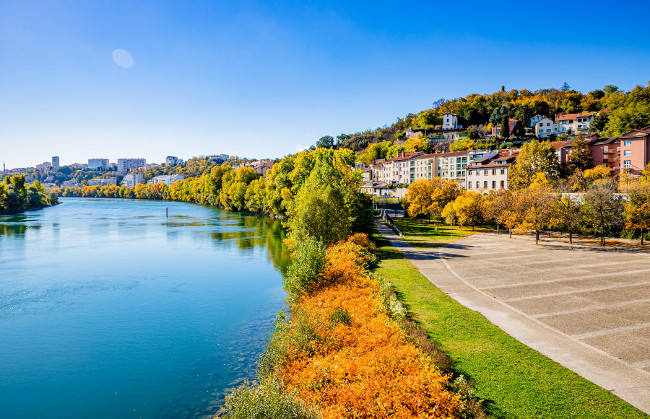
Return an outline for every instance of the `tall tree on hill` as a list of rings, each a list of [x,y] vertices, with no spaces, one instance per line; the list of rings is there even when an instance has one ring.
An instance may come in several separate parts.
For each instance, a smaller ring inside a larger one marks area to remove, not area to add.
[[[329,136],[324,136],[319,139],[316,144],[317,148],[329,148],[333,147],[334,143],[334,141],[333,137],[328,135]]]
[[[500,134],[503,139],[508,139],[510,136],[509,118],[507,114],[506,114],[502,117],[501,124],[501,129]]]
[[[523,123],[521,119],[518,119],[513,128],[513,134],[515,138],[522,139],[525,137],[525,128]]]

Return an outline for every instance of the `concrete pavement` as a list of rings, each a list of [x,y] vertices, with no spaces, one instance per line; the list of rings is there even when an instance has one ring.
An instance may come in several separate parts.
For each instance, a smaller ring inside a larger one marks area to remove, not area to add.
[[[524,237],[509,239],[506,235],[478,234],[459,240],[439,249],[415,249],[383,224],[377,223],[378,231],[397,248],[435,285],[463,305],[478,312],[514,338],[598,385],[650,415],[650,253],[563,246],[535,246],[534,241]]]

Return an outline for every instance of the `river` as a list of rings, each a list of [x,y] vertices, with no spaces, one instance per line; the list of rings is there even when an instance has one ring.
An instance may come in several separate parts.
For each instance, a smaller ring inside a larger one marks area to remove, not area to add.
[[[284,232],[279,221],[183,203],[105,199],[62,198],[60,205],[19,215],[0,216],[0,418],[63,418],[82,417],[105,418],[167,418],[200,417],[214,414],[223,402],[223,391],[254,375],[255,363],[271,331],[273,318],[283,305],[286,296],[280,284],[289,255],[282,243]]]

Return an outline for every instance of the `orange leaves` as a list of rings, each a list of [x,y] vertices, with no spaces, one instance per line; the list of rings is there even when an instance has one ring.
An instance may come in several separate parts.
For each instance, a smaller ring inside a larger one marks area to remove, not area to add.
[[[294,318],[309,315],[312,323],[316,326],[318,338],[312,340],[310,350],[292,351],[279,373],[289,391],[294,391],[311,406],[317,407],[325,418],[352,417],[364,418],[387,417],[458,417],[460,403],[459,397],[444,389],[447,379],[407,337],[404,331],[388,317],[383,308],[378,283],[369,276],[363,267],[371,256],[366,236],[357,235],[328,249],[328,260],[324,275],[329,284],[302,298],[292,307]],[[349,322],[335,322],[333,313],[346,313]]]

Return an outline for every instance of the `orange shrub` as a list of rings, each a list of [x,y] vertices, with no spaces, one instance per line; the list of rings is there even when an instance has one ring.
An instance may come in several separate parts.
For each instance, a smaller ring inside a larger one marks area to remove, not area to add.
[[[294,391],[311,406],[318,408],[325,418],[346,417],[364,418],[385,417],[458,417],[460,410],[460,397],[445,389],[448,378],[432,365],[431,361],[408,339],[404,331],[388,317],[383,308],[378,283],[367,274],[363,266],[370,254],[358,236],[331,247],[328,251],[328,262],[324,275],[329,285],[301,298],[292,308],[294,317],[308,313],[317,329],[318,339],[312,340],[309,350],[293,351],[278,373],[289,390]],[[349,322],[334,321],[335,311],[349,314]]]

